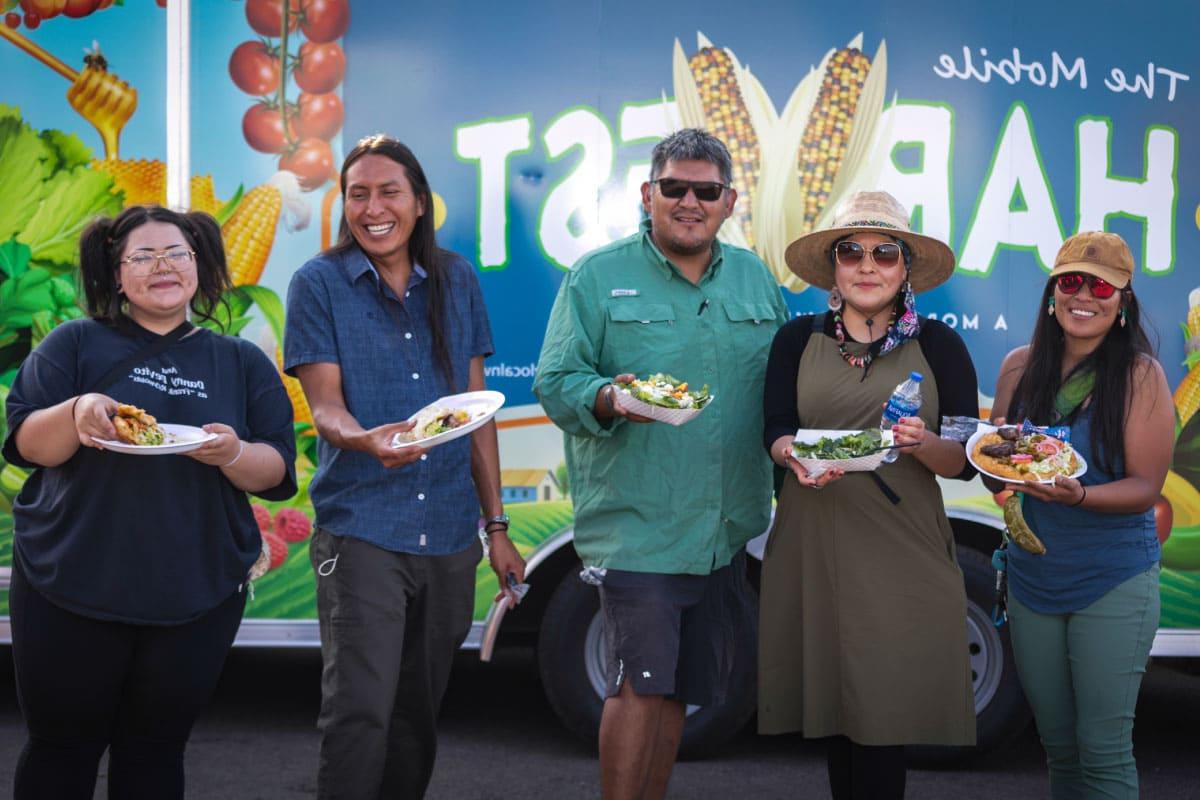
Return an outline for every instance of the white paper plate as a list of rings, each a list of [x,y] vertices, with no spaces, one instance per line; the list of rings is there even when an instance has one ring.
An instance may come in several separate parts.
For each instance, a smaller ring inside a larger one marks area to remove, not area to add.
[[[217,434],[207,432],[198,427],[160,422],[159,427],[164,431],[164,443],[160,445],[134,445],[119,440],[93,439],[106,449],[121,453],[137,455],[161,455],[182,453],[197,449],[204,444],[217,438]]]
[[[459,427],[425,439],[411,442],[401,441],[398,434],[393,438],[392,447],[397,448],[416,446],[429,449],[469,434],[483,425],[493,417],[505,402],[505,396],[498,391],[484,390],[441,397],[429,405],[455,410],[464,409],[472,416],[469,422]],[[408,421],[414,420],[421,410],[408,417]]]
[[[631,392],[618,386],[614,396],[616,404],[626,411],[676,426],[682,425],[694,419],[706,409],[715,399],[715,395],[709,395],[708,401],[702,406],[698,408],[667,408],[645,402],[633,396]]]
[[[847,459],[821,459],[796,456],[794,449],[789,451],[789,456],[805,468],[811,477],[815,478],[829,469],[837,468],[847,472],[869,472],[878,468],[889,451],[883,450],[866,455]],[[834,438],[863,432],[856,430],[799,429],[792,440],[797,443],[812,444],[825,437]],[[893,433],[889,431],[881,431],[881,447],[893,445]]]
[[[973,457],[975,448],[979,441],[984,435],[995,432],[997,428],[991,425],[980,424],[975,434],[970,437],[966,444],[966,451],[967,457],[971,464],[982,474],[1000,481],[1017,484],[1024,482],[1019,479],[997,475],[989,472],[978,465]],[[1081,454],[1076,449],[1075,456],[1079,464],[1077,471],[1069,477],[1078,478],[1087,472],[1087,463]],[[1040,483],[1053,483],[1053,477],[1036,481]]]

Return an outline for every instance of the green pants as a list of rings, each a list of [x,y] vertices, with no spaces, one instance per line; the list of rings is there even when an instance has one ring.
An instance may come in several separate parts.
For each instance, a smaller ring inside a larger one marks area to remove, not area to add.
[[[1138,781],[1132,746],[1133,719],[1138,692],[1158,623],[1160,606],[1158,582],[1158,565],[1124,582],[1087,607],[1070,614],[1043,614],[1034,612],[1010,595],[1009,612],[1013,650],[1020,679],[1034,713],[1038,731],[1047,754],[1052,799],[1138,798]]]

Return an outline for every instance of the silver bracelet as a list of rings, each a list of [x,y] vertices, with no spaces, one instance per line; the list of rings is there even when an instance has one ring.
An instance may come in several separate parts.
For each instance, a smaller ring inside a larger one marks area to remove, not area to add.
[[[231,461],[226,464],[219,468],[224,469],[233,466],[241,457],[244,451],[244,441],[239,438],[239,450],[236,456]]]

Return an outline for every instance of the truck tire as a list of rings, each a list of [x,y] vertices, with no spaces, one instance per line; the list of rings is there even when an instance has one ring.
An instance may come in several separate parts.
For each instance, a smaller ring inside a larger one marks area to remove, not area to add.
[[[605,676],[602,629],[598,590],[578,579],[577,565],[566,573],[553,593],[541,622],[537,648],[538,667],[545,694],[553,711],[570,731],[593,744],[597,742],[603,703]],[[756,711],[756,657],[757,639],[756,625],[738,629],[739,642],[729,694],[725,703],[711,707],[689,706],[680,749],[680,758],[699,758],[710,754],[738,733]]]
[[[928,766],[939,766],[959,762],[971,756],[1001,747],[1019,735],[1029,725],[1031,714],[1019,681],[1012,652],[1008,625],[997,629],[990,618],[995,599],[995,571],[988,556],[976,550],[959,546],[958,561],[963,573],[967,597],[968,644],[974,689],[977,720],[977,742],[975,748],[935,747],[909,747],[908,752],[912,761]]]

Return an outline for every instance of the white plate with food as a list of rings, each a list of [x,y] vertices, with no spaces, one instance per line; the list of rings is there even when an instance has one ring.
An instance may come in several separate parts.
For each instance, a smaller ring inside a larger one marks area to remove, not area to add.
[[[407,420],[416,423],[411,431],[393,436],[392,447],[399,448],[416,445],[425,448],[437,446],[469,434],[488,422],[504,404],[505,396],[498,391],[483,390],[442,397],[410,416]]]
[[[866,472],[875,470],[879,467],[894,441],[892,431],[882,431],[877,429],[857,430],[801,429],[795,433],[790,457],[803,466],[810,476],[815,478],[829,469],[836,468],[848,472]]]
[[[635,380],[628,384],[616,383],[615,402],[625,411],[676,426],[682,425],[698,416],[714,399],[706,385],[699,390],[691,389],[687,382],[679,381],[669,375],[660,373],[651,375],[645,380]]]
[[[1087,463],[1070,444],[1058,438],[1037,432],[1022,433],[1015,425],[1001,428],[982,424],[966,443],[966,452],[971,464],[981,473],[998,480],[1014,483],[1029,482],[1052,483],[1057,475],[1078,478],[1087,471]]]
[[[163,455],[183,453],[197,449],[204,444],[217,438],[217,434],[208,432],[199,427],[177,424],[161,423],[156,425],[162,432],[162,441],[158,444],[137,444],[124,441],[94,438],[95,441],[106,449],[121,453],[137,455]]]

